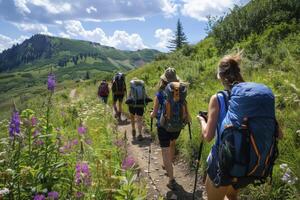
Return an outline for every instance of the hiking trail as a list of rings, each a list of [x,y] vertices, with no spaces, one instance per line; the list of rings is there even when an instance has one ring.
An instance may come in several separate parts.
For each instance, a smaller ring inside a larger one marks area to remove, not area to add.
[[[167,176],[165,175],[166,171],[162,169],[162,164],[163,164],[160,146],[154,142],[151,143],[151,137],[149,131],[143,127],[144,131],[144,138],[142,141],[134,140],[131,133],[132,131],[130,120],[126,116],[122,115],[122,120],[117,124],[117,129],[126,140],[127,137],[127,149],[128,155],[133,157],[138,165],[140,170],[140,175],[147,181],[148,185],[147,187],[148,191],[147,199],[158,199],[159,196],[166,199],[183,200],[191,200],[193,191],[195,175],[194,171],[190,171],[188,164],[182,159],[177,158],[173,166],[174,168],[174,174],[176,181],[179,185],[178,190],[172,191],[166,186],[169,180]],[[207,199],[202,191],[204,191],[204,186],[202,183],[202,179],[203,178],[199,177],[196,192],[196,199],[198,200]],[[151,144],[151,152],[150,173],[148,173],[148,168],[149,150],[150,142]]]

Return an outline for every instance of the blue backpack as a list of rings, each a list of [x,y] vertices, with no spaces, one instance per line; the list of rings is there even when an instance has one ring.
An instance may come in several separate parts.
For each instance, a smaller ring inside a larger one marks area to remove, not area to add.
[[[268,177],[271,177],[274,163],[278,155],[277,142],[276,138],[278,133],[277,124],[275,116],[275,99],[271,89],[261,84],[247,82],[235,84],[229,95],[223,92],[222,94],[227,101],[227,112],[221,126],[220,135],[220,142],[218,146],[218,169],[217,176],[213,183],[217,186],[230,185],[236,188],[241,188],[253,183],[258,184],[264,183]]]
[[[170,82],[166,87],[164,91],[164,95],[162,104],[161,105],[161,112],[159,122],[160,126],[164,128],[166,131],[171,132],[178,132],[182,130],[186,125],[189,121],[189,114],[188,112],[186,99],[187,93],[187,87],[184,83],[174,82]]]

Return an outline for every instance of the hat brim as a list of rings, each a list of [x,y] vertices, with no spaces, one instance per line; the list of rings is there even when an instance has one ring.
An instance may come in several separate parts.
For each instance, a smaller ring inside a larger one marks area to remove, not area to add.
[[[166,82],[176,82],[180,81],[180,79],[176,74],[176,78],[171,80],[170,79],[168,80],[165,75],[166,74],[161,75],[160,78]]]

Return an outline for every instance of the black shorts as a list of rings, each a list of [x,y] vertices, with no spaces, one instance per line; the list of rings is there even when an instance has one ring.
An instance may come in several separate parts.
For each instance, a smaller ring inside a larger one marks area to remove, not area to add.
[[[144,107],[137,107],[129,106],[129,112],[134,115],[143,116],[144,112]]]
[[[113,102],[118,102],[116,101],[123,102],[124,96],[125,95],[113,95]]]
[[[180,135],[180,131],[178,132],[167,132],[164,128],[160,127],[157,128],[157,129],[159,141],[160,143],[160,147],[164,148],[165,147],[169,147],[172,140],[176,140],[179,136]]]

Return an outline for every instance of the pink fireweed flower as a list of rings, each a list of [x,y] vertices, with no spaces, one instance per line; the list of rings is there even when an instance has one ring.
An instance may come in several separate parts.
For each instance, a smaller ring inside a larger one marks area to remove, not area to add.
[[[45,200],[46,199],[44,195],[38,194],[36,195],[35,195],[33,200]]]
[[[15,137],[15,136],[20,134],[20,117],[18,111],[14,110],[12,115],[9,127],[9,133],[10,137]]]
[[[75,198],[80,198],[84,197],[84,194],[81,192],[76,192],[75,196],[77,197]]]
[[[77,162],[75,172],[75,184],[78,185],[82,184],[86,186],[90,186],[91,184],[91,175],[88,164],[85,162]]]
[[[135,161],[133,157],[129,156],[127,156],[122,162],[122,167],[121,165],[122,169],[126,170],[133,167],[135,163]]]
[[[55,75],[52,73],[51,72],[48,76],[48,90],[52,92],[54,92],[54,91],[56,84]]]
[[[58,200],[59,198],[59,193],[55,191],[50,192],[48,194],[48,198],[46,199],[53,200]]]
[[[86,127],[84,127],[81,123],[77,130],[79,131],[77,132],[81,135],[85,134],[87,130]]]

